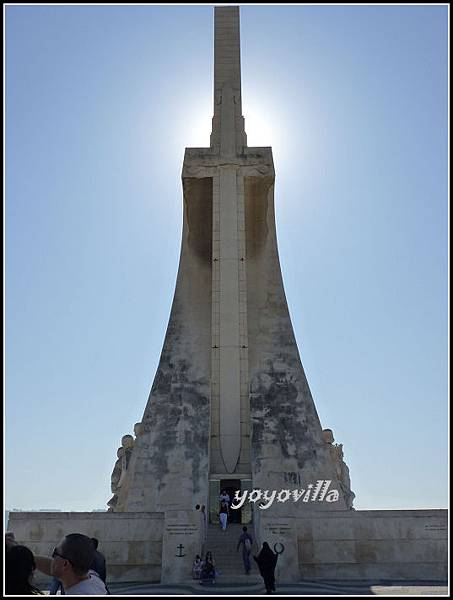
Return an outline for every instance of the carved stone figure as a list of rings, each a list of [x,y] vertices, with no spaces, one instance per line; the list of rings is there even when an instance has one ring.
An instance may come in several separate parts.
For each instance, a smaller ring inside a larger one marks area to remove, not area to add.
[[[111,490],[114,495],[107,503],[109,507],[108,511],[112,512],[116,506],[118,501],[118,491],[124,481],[134,444],[134,438],[130,435],[126,435],[122,437],[122,447],[118,448],[117,453],[117,457],[111,477]],[[135,424],[134,431],[137,426],[142,424]]]
[[[329,444],[332,444],[334,441],[333,433],[331,429],[324,429],[322,433],[323,433],[323,437],[325,442]]]
[[[136,438],[144,432],[144,428],[143,423],[139,422],[134,425],[134,433]]]
[[[353,510],[353,501],[355,497],[355,493],[350,489],[350,480],[349,469],[344,461],[343,444],[334,444],[334,437],[331,429],[323,429],[323,436],[325,443],[329,445],[332,458],[333,458],[336,470],[336,474],[338,479],[339,484],[344,494],[347,508]]]

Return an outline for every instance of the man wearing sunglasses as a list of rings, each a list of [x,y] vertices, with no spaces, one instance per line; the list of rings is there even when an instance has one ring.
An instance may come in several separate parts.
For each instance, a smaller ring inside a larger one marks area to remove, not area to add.
[[[65,594],[74,595],[104,595],[108,593],[104,584],[97,573],[90,568],[95,554],[95,548],[91,539],[85,535],[76,533],[65,536],[52,552],[52,557],[35,556],[36,567],[41,571],[58,579],[62,582]]]

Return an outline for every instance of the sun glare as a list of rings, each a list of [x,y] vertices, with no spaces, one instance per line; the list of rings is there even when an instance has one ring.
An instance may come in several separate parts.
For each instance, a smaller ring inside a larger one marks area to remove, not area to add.
[[[244,110],[245,126],[248,144],[250,146],[272,146],[275,141],[275,131],[273,131],[270,114],[262,107],[257,104],[248,102],[247,106]]]
[[[183,131],[181,132],[184,139],[184,145],[187,147],[209,147],[210,143],[210,137],[212,125],[212,106],[207,102],[202,105],[194,103],[191,108],[187,112],[187,116],[182,127]]]
[[[281,117],[276,117],[279,113],[274,105],[266,104],[253,98],[248,98],[243,107],[243,113],[245,121],[245,129],[247,136],[247,146],[271,146],[276,154],[281,158],[284,150],[284,139],[285,125]]]
[[[288,142],[285,138],[286,125],[282,116],[276,117],[277,110],[270,104],[264,104],[260,101],[251,99],[243,107],[243,114],[245,122],[245,129],[247,136],[247,145],[252,147],[271,146],[280,159]],[[180,117],[175,125],[175,137],[186,147],[209,147],[212,124],[213,107],[210,102],[200,103],[193,102]]]

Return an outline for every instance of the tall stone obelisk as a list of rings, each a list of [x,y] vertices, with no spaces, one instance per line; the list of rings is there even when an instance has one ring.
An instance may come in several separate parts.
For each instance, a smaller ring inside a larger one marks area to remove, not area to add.
[[[137,427],[135,443],[125,444],[117,471],[111,509],[117,511],[148,511],[187,510],[198,502],[209,505],[212,513],[216,515],[218,490],[230,481],[243,489],[275,490],[301,488],[326,480],[340,492],[336,502],[275,503],[266,515],[300,515],[301,511],[349,508],[353,495],[350,491],[346,467],[331,441],[325,439],[300,359],[285,298],[277,248],[274,212],[274,168],[271,147],[247,147],[242,111],[239,20],[239,7],[216,7],[215,12],[214,110],[210,148],[186,148],[182,174],[184,202],[182,245],[176,288],[167,332],[159,365],[142,421]]]

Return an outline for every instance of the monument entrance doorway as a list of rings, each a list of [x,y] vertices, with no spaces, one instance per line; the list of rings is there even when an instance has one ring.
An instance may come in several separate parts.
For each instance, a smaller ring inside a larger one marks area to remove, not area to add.
[[[209,480],[209,522],[217,524],[219,521],[219,511],[220,505],[219,496],[224,489],[230,497],[230,507],[238,490],[242,494],[246,491],[252,491],[252,482],[251,478],[225,479],[218,478]],[[246,524],[253,523],[251,503],[247,502],[239,509],[229,509],[229,523]]]
[[[220,482],[220,491],[226,491],[230,498],[230,506],[234,498],[237,491],[241,491],[241,481],[234,479],[222,479]],[[230,509],[229,514],[229,523],[241,523],[241,508],[237,509]]]

